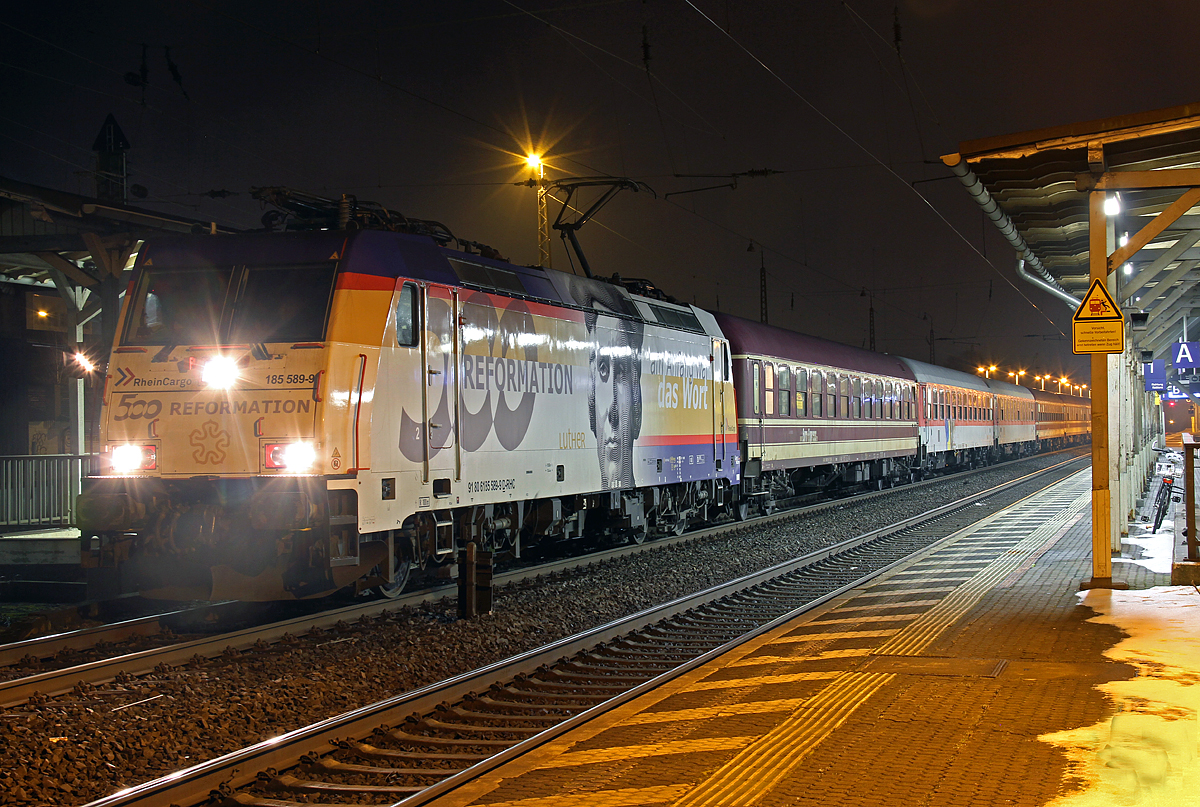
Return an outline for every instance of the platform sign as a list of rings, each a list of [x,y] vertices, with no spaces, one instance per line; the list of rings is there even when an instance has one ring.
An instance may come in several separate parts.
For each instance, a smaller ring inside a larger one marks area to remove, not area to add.
[[[1190,368],[1200,368],[1200,343],[1194,342],[1179,342],[1172,345],[1173,366],[1176,370]]]
[[[1072,324],[1073,350],[1074,354],[1121,353],[1124,349],[1124,315],[1100,280],[1094,280],[1088,292],[1074,314]]]
[[[1145,387],[1145,391],[1154,392],[1158,392],[1165,391],[1167,385],[1165,365],[1165,361],[1161,359],[1151,361],[1142,364]]]

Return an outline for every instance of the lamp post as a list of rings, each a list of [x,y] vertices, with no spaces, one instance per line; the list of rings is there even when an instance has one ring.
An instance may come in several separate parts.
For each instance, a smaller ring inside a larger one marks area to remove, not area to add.
[[[551,253],[550,230],[547,209],[547,187],[545,181],[545,165],[539,154],[529,154],[526,159],[526,164],[537,172],[536,178],[538,213],[538,243],[539,265],[551,269]]]

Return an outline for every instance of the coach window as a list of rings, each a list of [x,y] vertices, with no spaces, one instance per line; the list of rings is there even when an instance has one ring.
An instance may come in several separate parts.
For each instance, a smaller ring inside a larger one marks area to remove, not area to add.
[[[844,415],[844,410],[839,412],[837,404],[838,395],[839,377],[836,373],[827,373],[825,378],[826,396],[826,416],[830,418],[835,418],[842,414]]]
[[[862,407],[863,385],[862,379],[856,378],[851,380],[851,404],[849,408],[850,415],[855,418],[860,418],[862,415]]]
[[[754,414],[760,414],[760,374],[761,370],[759,362],[753,362],[753,386],[752,390],[753,400],[753,410]]]
[[[778,369],[778,383],[779,405],[778,407],[780,416],[787,417],[791,415],[791,381],[790,368],[786,365],[781,365]]]
[[[797,417],[804,417],[808,414],[806,408],[806,404],[808,385],[808,374],[806,369],[797,367],[795,375],[795,413]]]
[[[416,286],[410,283],[405,283],[401,289],[396,306],[396,341],[398,346],[413,347],[418,346],[419,336],[419,299]]]

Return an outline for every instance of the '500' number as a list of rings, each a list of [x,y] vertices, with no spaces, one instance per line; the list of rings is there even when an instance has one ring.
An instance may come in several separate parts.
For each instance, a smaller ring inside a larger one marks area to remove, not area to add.
[[[127,394],[122,396],[116,405],[117,413],[114,417],[113,421],[123,421],[129,419],[139,419],[143,418],[152,419],[160,414],[162,407],[161,401],[155,399],[149,400],[133,400],[137,394]]]

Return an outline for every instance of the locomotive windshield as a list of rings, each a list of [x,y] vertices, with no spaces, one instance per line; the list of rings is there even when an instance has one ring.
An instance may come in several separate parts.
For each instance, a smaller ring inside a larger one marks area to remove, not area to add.
[[[238,267],[145,267],[133,302],[123,340],[123,344],[142,345],[216,344],[323,340],[335,272],[334,262],[321,264]]]

